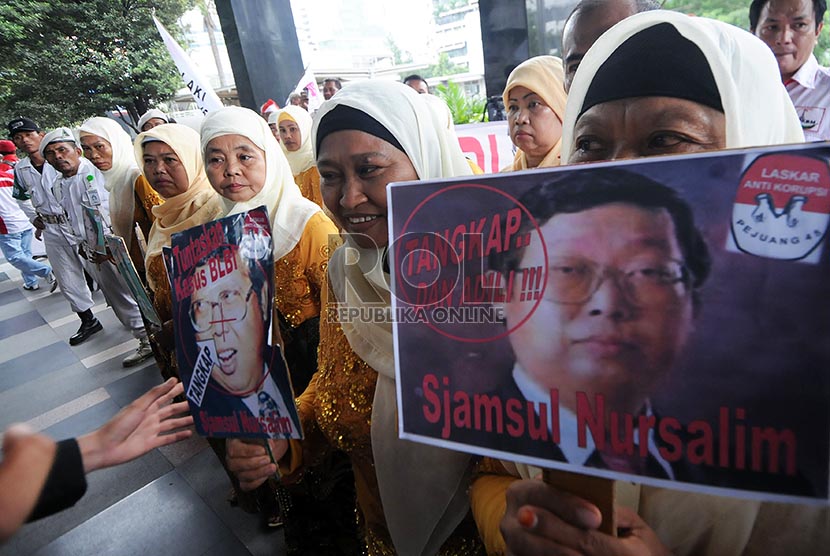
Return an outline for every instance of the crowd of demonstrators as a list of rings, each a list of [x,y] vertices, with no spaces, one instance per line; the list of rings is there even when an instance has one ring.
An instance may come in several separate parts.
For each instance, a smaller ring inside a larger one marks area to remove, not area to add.
[[[529,466],[399,440],[391,323],[340,322],[328,304],[349,308],[368,302],[389,310],[387,184],[394,182],[467,176],[476,170],[462,154],[445,104],[431,96],[424,78],[413,74],[400,83],[367,80],[342,89],[338,78],[324,80],[324,104],[312,118],[302,93],[292,94],[284,110],[265,104],[260,113],[232,106],[208,114],[199,134],[153,109],[143,116],[131,150],[128,135],[110,119],[92,117],[81,126],[79,139],[64,127],[44,134],[30,118],[9,122],[9,137],[28,157],[14,165],[13,194],[27,219],[43,233],[50,263],[62,292],[83,323],[69,343],[76,345],[101,329],[83,271],[94,277],[121,321],[142,341],[133,359],[146,356],[146,334],[134,302],[107,257],[92,250],[79,203],[98,204],[108,226],[132,247],[136,224],[149,237],[145,255],[129,251],[146,278],[163,327],[149,339],[164,379],[177,377],[170,286],[160,252],[174,233],[264,205],[272,227],[275,289],[247,300],[261,312],[271,310],[274,338],[279,338],[295,391],[304,439],[262,441],[210,440],[229,476],[237,503],[260,512],[272,527],[284,523],[288,554],[516,554],[693,554],[818,553],[830,546],[830,513],[827,508],[754,502],[645,486],[637,488],[638,510],[617,508],[618,538],[598,532],[601,514],[593,504],[544,484]],[[828,75],[812,55],[825,9],[825,0],[754,0],[750,10],[751,33],[711,20],[661,10],[650,0],[582,0],[568,17],[563,32],[562,59],[539,55],[512,70],[503,93],[511,139],[519,151],[508,171],[572,164],[800,142],[827,136]],[[127,452],[132,456],[184,435],[156,437],[185,423],[171,418],[181,405],[164,405],[182,390],[169,381],[164,389],[140,399],[140,407],[156,407],[147,441]],[[8,532],[30,515],[48,475],[54,444],[43,438],[10,436],[11,453],[29,446],[47,457],[28,471],[36,476]],[[614,208],[600,202],[572,213],[539,215],[544,231],[591,210],[615,210],[618,218],[643,219],[608,187]],[[205,332],[222,344],[242,338],[242,322],[217,321]],[[513,375],[518,389],[537,380],[532,365],[518,361]],[[530,321],[524,334],[514,334],[510,342],[548,340]],[[70,449],[75,470],[85,467],[83,449]],[[568,319],[579,319],[590,303],[572,304]],[[567,375],[571,370],[559,359],[548,365]],[[246,358],[241,345],[227,350],[231,357]],[[48,265],[29,274],[49,279]],[[599,454],[598,465],[614,468]],[[626,461],[629,470],[646,462]],[[107,464],[128,460],[112,456]]]

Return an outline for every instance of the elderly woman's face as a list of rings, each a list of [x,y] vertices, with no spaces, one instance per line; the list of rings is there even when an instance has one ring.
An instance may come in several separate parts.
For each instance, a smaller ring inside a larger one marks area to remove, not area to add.
[[[169,123],[161,118],[151,118],[146,122],[145,122],[141,129],[142,132],[147,131],[155,127]]]
[[[84,156],[98,169],[102,171],[109,171],[112,167],[112,163],[113,153],[111,145],[106,139],[97,135],[87,134],[80,138],[80,143]]]
[[[510,138],[514,144],[525,153],[529,167],[536,167],[561,138],[562,130],[562,123],[554,112],[538,94],[523,86],[514,86],[508,94],[508,104],[507,109]]]
[[[386,186],[392,182],[418,180],[418,174],[407,155],[389,143],[373,135],[358,130],[346,130],[329,133],[321,142],[316,164],[321,177],[321,188],[324,202],[341,228],[353,236],[359,246],[369,248],[382,247],[388,244]]]
[[[693,101],[667,97],[638,97],[601,103],[587,110],[578,120],[575,126],[571,153],[568,159],[569,163],[591,162],[716,150],[726,148],[726,127],[724,113]]]
[[[168,199],[186,192],[189,187],[189,179],[185,168],[175,151],[166,143],[159,141],[154,141],[144,144],[143,165],[143,173],[153,189],[164,198]]]
[[[205,158],[206,173],[212,186],[220,195],[234,202],[247,202],[262,190],[265,185],[266,175],[266,167],[265,152],[258,147],[244,135],[230,134],[217,137],[211,140],[206,147]]]

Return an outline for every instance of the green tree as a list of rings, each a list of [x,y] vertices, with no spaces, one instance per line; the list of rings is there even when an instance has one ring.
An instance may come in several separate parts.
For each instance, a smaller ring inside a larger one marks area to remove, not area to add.
[[[447,76],[465,72],[467,69],[460,65],[453,63],[446,52],[441,52],[437,63],[429,66],[420,73],[421,76],[425,78]]]
[[[181,79],[151,19],[152,9],[172,34],[178,34],[177,19],[193,4],[193,0],[88,0],[81,2],[70,0],[4,0],[0,4],[0,93],[0,121],[5,122],[19,115],[29,115],[46,127],[76,124],[85,118],[112,110],[126,110],[125,120],[134,124],[142,113],[157,103],[170,98],[182,85]]]
[[[386,44],[392,53],[393,55],[393,61],[395,65],[407,64],[412,62],[413,60],[412,56],[410,52],[401,50],[391,35],[386,37]]]
[[[440,84],[434,87],[435,94],[446,102],[449,107],[453,117],[454,124],[461,124],[481,122],[484,116],[486,101],[482,98],[469,98],[464,92],[462,88],[459,84],[453,82],[449,82],[445,84]]]
[[[720,20],[748,30],[749,26],[749,0],[665,0],[664,8],[686,13]],[[830,65],[830,33],[827,24],[820,37],[814,52],[820,64],[826,66]]]

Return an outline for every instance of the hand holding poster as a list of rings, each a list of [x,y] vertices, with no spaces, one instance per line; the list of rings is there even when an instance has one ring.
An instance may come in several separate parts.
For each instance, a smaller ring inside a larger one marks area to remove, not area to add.
[[[280,438],[301,438],[302,434],[289,378],[281,350],[272,339],[273,263],[270,228],[266,211],[260,208],[227,217],[173,235],[168,265],[171,286],[178,367],[197,430],[201,435],[221,437]]]
[[[830,296],[830,260],[826,251],[830,190],[830,147],[803,145],[782,149],[751,150],[579,166],[445,182],[393,185],[389,190],[393,241],[389,251],[392,276],[401,437],[542,466],[657,485],[775,500],[827,501],[830,460],[830,312],[814,309]]]

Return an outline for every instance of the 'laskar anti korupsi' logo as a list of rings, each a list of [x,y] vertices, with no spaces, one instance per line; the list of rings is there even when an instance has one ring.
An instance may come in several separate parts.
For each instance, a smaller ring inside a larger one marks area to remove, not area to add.
[[[735,247],[740,251],[767,258],[815,261],[821,252],[818,248],[825,236],[830,218],[830,168],[827,161],[809,156],[794,154],[769,154],[760,156],[751,163],[743,175],[738,189],[732,215],[731,230]]]

